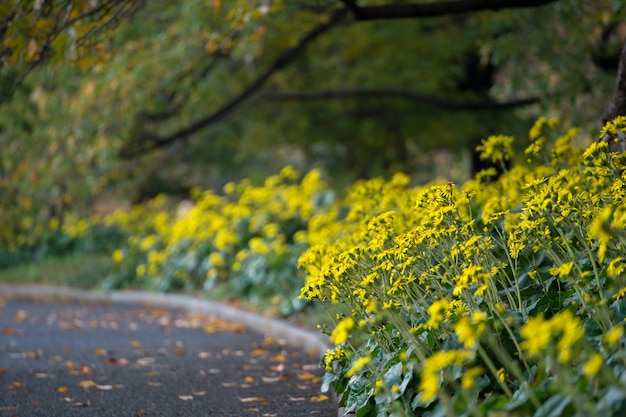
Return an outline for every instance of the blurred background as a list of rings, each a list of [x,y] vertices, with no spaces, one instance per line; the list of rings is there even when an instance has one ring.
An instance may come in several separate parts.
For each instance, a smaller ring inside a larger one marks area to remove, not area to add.
[[[563,126],[579,126],[583,142],[595,138],[602,125],[601,116],[613,90],[621,46],[626,38],[624,2],[617,0],[562,0],[535,7],[515,7],[420,18],[358,20],[353,13],[340,11],[358,3],[361,8],[397,4],[391,1],[277,0],[200,0],[137,2],[62,1],[4,2],[0,9],[0,264],[7,267],[69,251],[73,239],[55,232],[65,225],[88,228],[76,219],[128,208],[165,194],[174,206],[197,190],[211,189],[220,194],[225,183],[247,179],[255,184],[289,164],[301,173],[320,168],[331,187],[339,190],[358,179],[407,173],[417,185],[443,177],[460,183],[485,167],[473,152],[482,139],[493,134],[516,135],[522,161],[528,130],[539,116],[557,117]],[[123,236],[108,230],[105,238],[80,245],[103,253],[102,269]]]

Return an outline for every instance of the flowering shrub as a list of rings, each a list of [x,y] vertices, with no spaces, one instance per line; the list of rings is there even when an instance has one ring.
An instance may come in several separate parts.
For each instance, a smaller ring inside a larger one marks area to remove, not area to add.
[[[505,174],[493,180],[495,172],[485,171],[461,186],[444,182],[410,189],[407,178],[398,174],[389,182],[378,179],[357,183],[347,196],[344,214],[338,206],[310,220],[307,240],[311,245],[298,261],[309,277],[300,294],[304,298],[349,305],[348,313],[338,317],[333,328],[327,330],[336,346],[325,354],[325,386],[334,388],[346,410],[360,416],[464,416],[503,415],[555,416],[622,415],[626,413],[626,361],[624,332],[626,280],[626,155],[609,152],[607,143],[595,142],[584,151],[571,145],[578,132],[573,129],[555,138],[556,121],[542,118],[532,127],[527,154],[530,164],[506,169],[505,160],[511,158],[512,137],[496,136],[483,140],[480,157],[500,163]],[[608,132],[626,131],[626,119],[618,119],[605,128]]]
[[[162,291],[182,288],[211,290],[219,281],[230,285],[239,295],[261,301],[276,297],[282,303],[286,313],[303,304],[297,297],[304,280],[303,273],[296,270],[296,261],[305,248],[302,236],[308,225],[309,219],[332,202],[333,196],[317,171],[312,171],[302,178],[293,168],[286,167],[279,174],[267,178],[262,186],[254,186],[248,181],[226,184],[223,196],[210,191],[197,191],[193,201],[183,205],[176,215],[164,211],[143,218],[153,221],[151,225],[132,235],[125,246],[117,249],[113,254],[117,272],[104,283],[106,287],[113,288],[134,284]]]

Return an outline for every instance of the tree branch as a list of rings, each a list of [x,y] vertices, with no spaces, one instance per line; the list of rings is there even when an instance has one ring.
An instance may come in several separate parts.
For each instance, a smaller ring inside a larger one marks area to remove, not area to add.
[[[501,110],[534,104],[540,102],[541,98],[537,97],[514,99],[502,102],[486,100],[476,101],[464,101],[444,98],[422,93],[392,88],[361,88],[359,89],[323,90],[315,91],[287,92],[281,92],[267,91],[260,94],[258,99],[275,100],[303,100],[334,99],[364,97],[387,97],[404,99],[424,104],[432,105],[453,110],[469,110],[473,111],[484,110]]]
[[[626,116],[626,42],[621,50],[614,92],[610,101],[603,115],[603,123],[605,124],[619,116]]]
[[[397,3],[375,6],[358,6],[354,0],[342,0],[351,11],[355,20],[359,21],[370,20],[410,18],[422,18],[465,13],[469,12],[487,10],[497,10],[509,8],[524,8],[542,6],[559,0],[451,0],[417,4],[405,3]]]
[[[614,92],[608,105],[603,114],[603,125],[619,116],[626,116],[626,43],[624,43],[620,54],[619,63]],[[609,143],[609,149],[614,152],[626,152],[626,137],[621,131],[617,136],[617,142],[615,136],[608,134],[604,135],[601,140]]]
[[[259,90],[274,73],[287,65],[296,58],[301,51],[311,42],[324,33],[338,24],[347,14],[347,8],[341,8],[334,11],[326,21],[317,25],[300,39],[297,44],[281,53],[269,68],[254,80],[233,99],[211,114],[198,120],[179,130],[166,136],[159,136],[151,134],[145,134],[136,138],[126,146],[120,150],[120,156],[124,158],[131,158],[146,152],[163,147],[188,136],[211,124],[224,120],[233,113],[252,95]]]

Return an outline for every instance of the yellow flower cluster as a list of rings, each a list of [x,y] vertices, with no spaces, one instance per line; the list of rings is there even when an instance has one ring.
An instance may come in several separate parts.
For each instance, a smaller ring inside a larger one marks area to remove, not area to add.
[[[583,376],[593,379],[610,350],[621,355],[619,361],[626,361],[621,323],[624,318],[622,301],[626,290],[626,264],[623,254],[626,249],[626,155],[610,152],[606,143],[595,143],[582,150],[574,145],[579,132],[573,128],[560,135],[553,135],[559,121],[542,118],[533,126],[526,154],[537,162],[513,166],[498,178],[488,170],[462,185],[440,182],[410,188],[408,178],[400,173],[388,181],[378,178],[353,184],[344,201],[311,218],[305,238],[310,247],[298,260],[308,277],[300,296],[330,303],[346,303],[353,315],[339,322],[331,333],[331,340],[341,347],[344,354],[336,360],[349,378],[376,346],[391,364],[400,360],[405,370],[412,363],[416,370],[414,392],[394,393],[375,402],[401,401],[419,394],[422,404],[436,398],[441,390],[449,390],[442,398],[473,386],[478,375],[492,380],[510,399],[515,389],[524,389],[528,377],[579,369]],[[479,148],[483,158],[501,162],[512,158],[512,136],[491,136]],[[380,374],[372,373],[369,386],[375,393],[381,392],[378,382],[389,372],[377,361]],[[590,326],[604,333],[602,344],[587,338],[583,329]],[[337,386],[348,399],[350,389],[334,373]],[[455,367],[457,375],[442,379],[445,368]],[[535,408],[540,402],[531,392],[526,394]],[[550,367],[549,356],[553,358],[559,370],[540,367]],[[408,391],[411,383],[397,385]],[[400,352],[412,353],[398,360]]]
[[[142,217],[136,230],[130,230],[131,235],[126,246],[118,249],[113,255],[118,265],[117,275],[112,278],[113,286],[126,285],[141,281],[148,287],[164,290],[182,287],[211,289],[218,281],[235,281],[238,290],[244,292],[248,286],[267,286],[266,292],[277,290],[276,295],[288,286],[293,293],[301,287],[304,278],[295,271],[295,257],[300,255],[301,233],[306,229],[309,219],[332,201],[332,195],[316,169],[303,177],[291,167],[286,167],[278,174],[267,178],[260,187],[247,180],[238,183],[229,183],[224,186],[223,194],[195,189],[193,201],[182,202],[174,214],[161,210],[156,212],[152,207],[162,205],[154,201],[146,207],[138,206],[129,213],[119,213],[111,221],[127,229],[138,216]],[[284,276],[289,276],[293,282],[285,282]]]

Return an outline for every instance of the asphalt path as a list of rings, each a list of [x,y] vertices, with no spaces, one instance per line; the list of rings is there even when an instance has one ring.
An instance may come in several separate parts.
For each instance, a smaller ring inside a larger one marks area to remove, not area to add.
[[[227,321],[215,315],[140,305],[71,300],[17,299],[0,299],[0,417],[9,416],[31,417],[40,416],[138,417],[143,416],[290,416],[337,416],[337,403],[320,391],[323,372],[319,366],[319,353],[288,344],[283,340],[270,337],[234,321]]]

